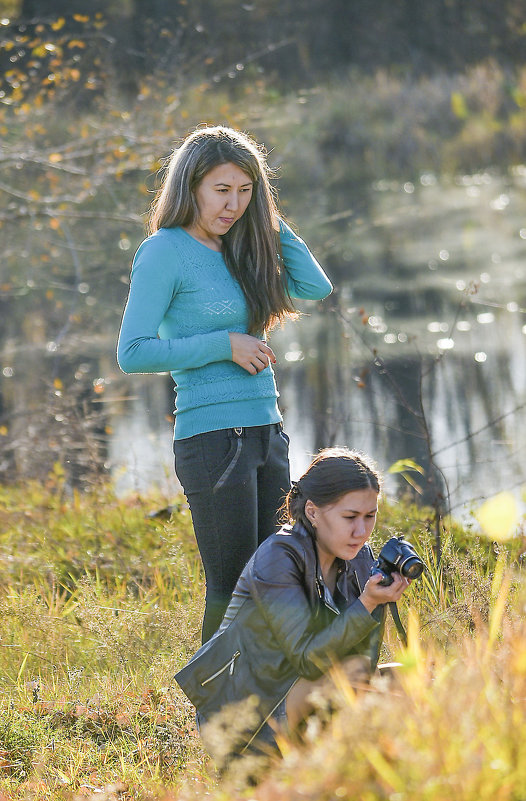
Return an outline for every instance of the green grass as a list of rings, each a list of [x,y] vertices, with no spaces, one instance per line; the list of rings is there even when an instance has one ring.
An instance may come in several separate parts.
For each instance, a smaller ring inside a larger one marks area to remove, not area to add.
[[[150,514],[167,506],[161,497],[118,499],[107,486],[86,494],[67,494],[59,470],[46,483],[0,487],[0,768],[0,790],[9,798],[69,799],[74,798],[184,799],[208,797],[212,799],[369,799],[437,801],[523,800],[526,783],[526,627],[522,620],[526,594],[520,565],[521,541],[518,537],[499,548],[457,524],[443,528],[443,562],[435,564],[430,511],[406,504],[383,504],[377,544],[393,531],[400,531],[416,545],[429,567],[421,580],[414,583],[400,607],[410,633],[410,647],[404,651],[390,623],[382,658],[401,660],[400,685],[394,690],[379,684],[361,698],[337,678],[333,701],[338,710],[329,720],[321,706],[319,716],[310,722],[304,742],[282,742],[283,759],[266,769],[260,785],[247,787],[245,779],[256,766],[244,761],[221,780],[201,744],[194,725],[194,711],[173,681],[173,674],[198,647],[203,600],[203,580],[188,511],[180,498],[170,519]]]

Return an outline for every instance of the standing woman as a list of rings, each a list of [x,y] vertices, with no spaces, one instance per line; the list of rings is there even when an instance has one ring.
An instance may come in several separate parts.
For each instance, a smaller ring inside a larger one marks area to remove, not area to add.
[[[174,151],[161,189],[153,205],[150,225],[151,235],[141,243],[133,261],[130,290],[121,326],[117,355],[120,368],[126,373],[171,372],[177,391],[174,441],[175,467],[189,504],[206,578],[206,602],[202,636],[204,643],[216,632],[242,569],[260,543],[278,528],[278,511],[289,488],[288,439],[282,428],[282,417],[277,404],[278,393],[271,364],[277,361],[265,338],[276,324],[296,316],[291,298],[322,299],[332,291],[331,283],[305,244],[279,216],[269,178],[269,169],[261,148],[245,134],[220,126],[198,128]]]

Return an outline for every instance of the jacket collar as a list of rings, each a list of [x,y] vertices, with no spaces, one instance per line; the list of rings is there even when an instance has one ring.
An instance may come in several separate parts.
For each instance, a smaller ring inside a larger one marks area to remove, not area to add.
[[[336,559],[338,566],[338,573],[336,586],[347,602],[349,598],[348,589],[350,579],[356,584],[356,590],[361,593],[369,577],[371,564],[374,558],[370,547],[367,542],[352,560]],[[325,592],[324,594],[325,585],[319,564],[318,553],[314,537],[302,523],[298,522],[293,525],[284,525],[280,533],[289,535],[294,534],[298,535],[309,543],[314,557],[316,581],[320,598],[326,603]]]

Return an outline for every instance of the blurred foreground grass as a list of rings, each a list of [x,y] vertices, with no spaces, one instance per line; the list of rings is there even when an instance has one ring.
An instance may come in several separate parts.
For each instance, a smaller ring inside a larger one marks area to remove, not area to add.
[[[220,782],[194,727],[193,709],[172,681],[173,674],[198,647],[203,594],[203,581],[188,510],[180,498],[167,516],[165,499],[158,497],[117,499],[106,486],[85,494],[67,493],[59,469],[46,482],[0,488],[0,790],[6,798],[191,799],[326,799],[450,801],[525,800],[526,776],[526,596],[520,563],[524,542],[517,536],[498,546],[455,524],[443,532],[443,562],[436,566],[429,512],[407,504],[383,505],[377,544],[396,529],[415,543],[429,567],[422,580],[414,583],[400,610],[411,634],[409,647],[404,652],[390,624],[382,657],[402,661],[398,687],[376,684],[360,698],[336,676],[333,706],[338,710],[328,719],[321,701],[319,716],[309,722],[304,743],[282,742],[283,759],[271,767],[257,786],[246,786],[246,775],[257,768],[243,760]]]

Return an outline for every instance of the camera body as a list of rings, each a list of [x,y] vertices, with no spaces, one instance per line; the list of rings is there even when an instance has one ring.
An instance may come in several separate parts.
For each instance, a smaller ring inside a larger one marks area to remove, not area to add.
[[[378,557],[371,569],[371,575],[380,574],[383,576],[379,584],[383,586],[390,586],[393,582],[392,573],[397,572],[409,579],[414,579],[420,577],[425,567],[410,543],[403,539],[403,535],[390,538],[383,546]]]

